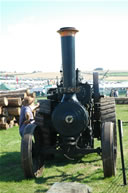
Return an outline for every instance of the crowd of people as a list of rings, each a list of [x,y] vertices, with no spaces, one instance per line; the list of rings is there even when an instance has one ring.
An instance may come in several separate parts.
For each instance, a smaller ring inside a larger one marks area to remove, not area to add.
[[[118,90],[114,90],[112,89],[110,93],[110,97],[118,97],[119,95]]]
[[[110,93],[110,97],[118,97],[119,95],[119,93],[117,89],[112,89]],[[126,89],[126,92],[125,96],[128,97],[128,89]]]
[[[128,97],[128,88],[126,91],[126,97]]]

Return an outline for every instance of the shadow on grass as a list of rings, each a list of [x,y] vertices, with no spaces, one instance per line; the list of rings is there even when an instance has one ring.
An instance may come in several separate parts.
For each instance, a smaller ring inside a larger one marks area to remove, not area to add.
[[[48,176],[45,177],[45,175],[39,178],[36,178],[35,181],[36,184],[45,184],[45,187],[40,189],[38,189],[34,192],[36,193],[45,192],[49,189],[46,188],[46,186],[49,187],[58,181],[59,182],[75,182],[86,183],[86,184],[94,181],[95,180],[99,180],[103,179],[102,174],[102,168],[85,175],[85,173],[81,172],[82,171],[71,174],[67,173],[64,170],[64,168],[60,168],[62,165],[62,167],[68,165],[66,164],[70,164],[74,165],[80,163],[89,163],[96,162],[100,160],[101,160],[98,155],[96,160],[95,158],[93,161],[93,156],[90,160],[90,157],[85,158],[72,161],[73,160],[68,160],[62,156],[59,156],[54,159],[46,162],[45,167],[46,171],[49,168],[56,166],[57,167],[56,170],[55,174],[49,172]],[[21,153],[19,152],[3,152],[0,158],[0,181],[3,182],[19,182],[25,179],[22,168],[21,163]],[[98,175],[98,178],[95,176]]]
[[[21,156],[20,152],[2,152],[0,159],[0,181],[8,182],[13,181],[18,182],[24,179],[24,178],[21,165]]]
[[[68,174],[61,170],[57,169],[57,171],[60,173],[57,175],[50,175],[47,177],[46,177],[35,179],[35,182],[38,184],[44,184],[50,187],[56,182],[74,182],[87,184],[92,183],[95,181],[97,181],[98,184],[98,180],[102,180],[105,178],[101,177],[94,177],[98,174],[102,172],[101,171],[97,171],[92,174],[91,172],[91,174],[86,176],[86,179],[85,176],[81,173],[77,173],[76,175]],[[34,192],[36,193],[42,192],[46,193],[46,188],[45,190],[43,189],[39,189]]]
[[[76,160],[72,161],[65,159],[61,157],[57,157],[59,158],[52,161],[48,161],[45,166],[46,169],[51,167],[55,165],[59,168],[56,168],[56,173],[54,176],[53,173],[49,174],[46,178],[45,176],[40,178],[36,178],[35,181],[35,183],[40,184],[44,184],[50,187],[56,182],[75,182],[82,183],[86,184],[94,182],[94,181],[103,180],[104,178],[102,174],[102,168],[94,171],[92,172],[91,170],[90,174],[87,174],[80,171],[75,173],[71,173],[71,174],[65,172],[64,169],[65,168],[60,168],[58,167],[64,166],[70,163],[70,164],[85,163],[85,161],[83,160]],[[47,191],[43,189],[37,189],[35,193],[45,192]],[[102,160],[98,158],[99,159],[89,161],[87,162],[86,160],[86,163],[96,162],[97,161]]]
[[[128,128],[128,121],[124,121],[123,124],[123,126],[127,126]]]
[[[51,166],[55,166],[53,165],[58,166],[63,166],[69,164],[73,164],[82,163],[86,164],[87,163],[93,163],[97,162],[101,160],[101,157],[99,155],[95,154],[88,154],[88,155],[75,158],[74,160],[67,159],[65,156],[61,155],[56,155],[54,159],[50,160],[48,160],[46,166],[44,167],[48,168],[47,167],[49,168]],[[96,155],[97,155],[97,158],[93,156]]]

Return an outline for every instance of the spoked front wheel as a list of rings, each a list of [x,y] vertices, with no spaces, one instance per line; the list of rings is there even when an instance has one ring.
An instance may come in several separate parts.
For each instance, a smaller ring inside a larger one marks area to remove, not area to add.
[[[22,139],[21,146],[21,155],[22,165],[24,172],[25,177],[28,178],[38,177],[42,176],[43,171],[44,161],[41,155],[40,150],[41,146],[41,142],[39,130],[36,124],[30,124],[25,127],[25,131],[24,135]]]
[[[114,124],[111,122],[104,122],[103,124],[101,137],[102,147],[102,157],[103,165],[104,177],[110,177],[115,175],[116,169],[116,153],[114,143],[115,145],[114,140]]]

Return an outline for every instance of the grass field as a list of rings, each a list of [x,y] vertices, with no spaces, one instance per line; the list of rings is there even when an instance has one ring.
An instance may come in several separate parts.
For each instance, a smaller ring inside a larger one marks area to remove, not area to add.
[[[92,154],[85,156],[82,160],[76,161],[69,161],[61,157],[59,157],[46,163],[44,170],[43,177],[37,179],[25,180],[21,166],[20,151],[20,142],[21,140],[18,131],[18,127],[14,127],[7,130],[0,130],[0,193],[44,193],[56,182],[77,182],[86,184],[93,188],[93,193],[107,193],[111,192],[116,193],[128,192],[128,186],[122,186],[123,182],[122,181],[121,164],[119,146],[119,142],[118,145],[117,168],[117,172],[116,177],[113,177],[104,179],[103,174],[101,157],[96,154]],[[124,121],[128,121],[128,105],[117,105],[116,108],[117,115],[117,119],[120,119]],[[124,124],[123,129],[124,127],[124,135],[123,139],[125,159],[127,171],[128,169],[128,124]],[[128,174],[127,179],[128,181]]]

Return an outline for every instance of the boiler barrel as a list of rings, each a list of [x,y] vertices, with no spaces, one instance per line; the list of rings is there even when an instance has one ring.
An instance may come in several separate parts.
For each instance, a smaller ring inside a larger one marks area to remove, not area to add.
[[[75,63],[75,33],[79,31],[72,27],[66,27],[64,28],[59,28],[61,29],[57,31],[60,33],[61,37],[61,43],[62,59],[63,75],[63,86],[67,88],[72,87],[76,87],[76,80]]]

